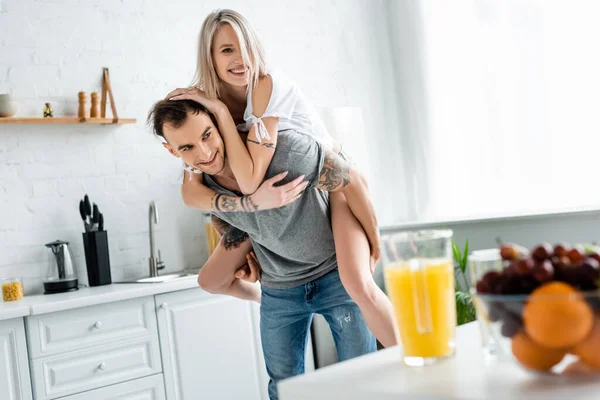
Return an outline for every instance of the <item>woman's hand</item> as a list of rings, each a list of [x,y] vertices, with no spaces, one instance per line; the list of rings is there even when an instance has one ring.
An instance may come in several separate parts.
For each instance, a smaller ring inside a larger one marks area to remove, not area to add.
[[[184,100],[186,99],[195,101],[207,108],[210,113],[217,114],[225,105],[220,100],[216,99],[211,99],[206,96],[205,92],[195,87],[191,87],[189,88],[178,88],[172,91],[167,95],[165,99],[172,100]]]
[[[285,178],[288,172],[283,172],[269,179],[265,180],[253,194],[242,198],[242,202],[247,211],[256,211],[277,208],[284,206],[293,202],[299,198],[308,185],[308,181],[303,182],[304,176],[300,176],[286,184],[281,186],[273,186],[278,182]],[[249,200],[244,201],[245,197]]]

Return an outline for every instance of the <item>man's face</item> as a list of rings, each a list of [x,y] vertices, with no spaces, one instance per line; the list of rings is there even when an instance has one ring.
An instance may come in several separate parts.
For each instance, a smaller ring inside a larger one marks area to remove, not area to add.
[[[188,113],[188,117],[184,124],[176,129],[166,123],[163,127],[163,129],[167,143],[162,143],[171,154],[178,158],[182,158],[186,165],[202,171],[210,175],[215,175],[219,173],[224,169],[225,163],[225,151],[223,142],[219,132],[212,122],[209,116],[202,112],[196,114],[192,113]]]

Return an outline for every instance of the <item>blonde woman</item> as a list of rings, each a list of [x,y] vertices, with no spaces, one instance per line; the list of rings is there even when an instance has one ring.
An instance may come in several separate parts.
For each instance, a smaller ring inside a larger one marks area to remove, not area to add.
[[[207,16],[201,28],[197,71],[193,87],[176,89],[166,97],[172,100],[193,100],[203,105],[216,117],[231,168],[242,191],[245,195],[263,191],[262,183],[276,147],[278,131],[291,130],[311,136],[344,157],[341,147],[329,134],[311,104],[293,82],[281,72],[267,68],[263,48],[255,32],[243,16],[233,10],[217,10]],[[344,288],[359,307],[370,329],[385,347],[396,344],[391,303],[374,281],[372,275],[374,264],[379,257],[379,235],[374,210],[357,203],[338,192],[329,194],[331,213],[331,222],[334,235],[339,271]],[[201,184],[201,179],[193,179],[193,174],[212,160],[200,160],[197,166],[186,165],[182,194],[186,205],[208,211],[243,211],[239,208],[227,210],[214,191]],[[258,203],[244,208],[256,210],[277,207],[271,197],[268,207]],[[248,132],[245,144],[238,131]],[[367,190],[363,179],[363,190]],[[346,179],[340,176],[334,180]]]

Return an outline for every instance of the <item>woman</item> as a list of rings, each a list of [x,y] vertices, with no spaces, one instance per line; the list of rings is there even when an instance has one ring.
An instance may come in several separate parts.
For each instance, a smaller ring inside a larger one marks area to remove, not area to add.
[[[199,102],[215,115],[229,156],[231,168],[242,191],[246,194],[255,193],[259,189],[276,147],[278,130],[290,129],[313,137],[343,156],[340,145],[328,133],[313,107],[296,86],[283,73],[267,69],[263,48],[255,32],[243,16],[233,10],[218,10],[208,15],[201,28],[197,71],[193,87],[173,90],[167,97],[173,100],[189,99]],[[360,308],[370,329],[385,347],[396,344],[391,303],[374,281],[372,275],[374,264],[379,257],[379,238],[376,220],[372,219],[373,211],[352,208],[342,193],[330,193],[331,216],[340,276],[347,292]],[[200,179],[192,179],[193,166],[187,166],[182,192],[185,203],[189,206],[205,210],[214,209],[214,192],[200,183]],[[245,145],[237,129],[248,133]]]

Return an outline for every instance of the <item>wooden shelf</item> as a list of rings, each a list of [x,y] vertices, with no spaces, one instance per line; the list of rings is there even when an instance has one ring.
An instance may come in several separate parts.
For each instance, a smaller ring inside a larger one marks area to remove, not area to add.
[[[136,123],[136,119],[123,119],[119,118],[115,123],[112,118],[79,118],[75,117],[45,118],[22,118],[7,117],[3,118],[0,118],[0,124],[93,124],[110,125],[131,124]]]

